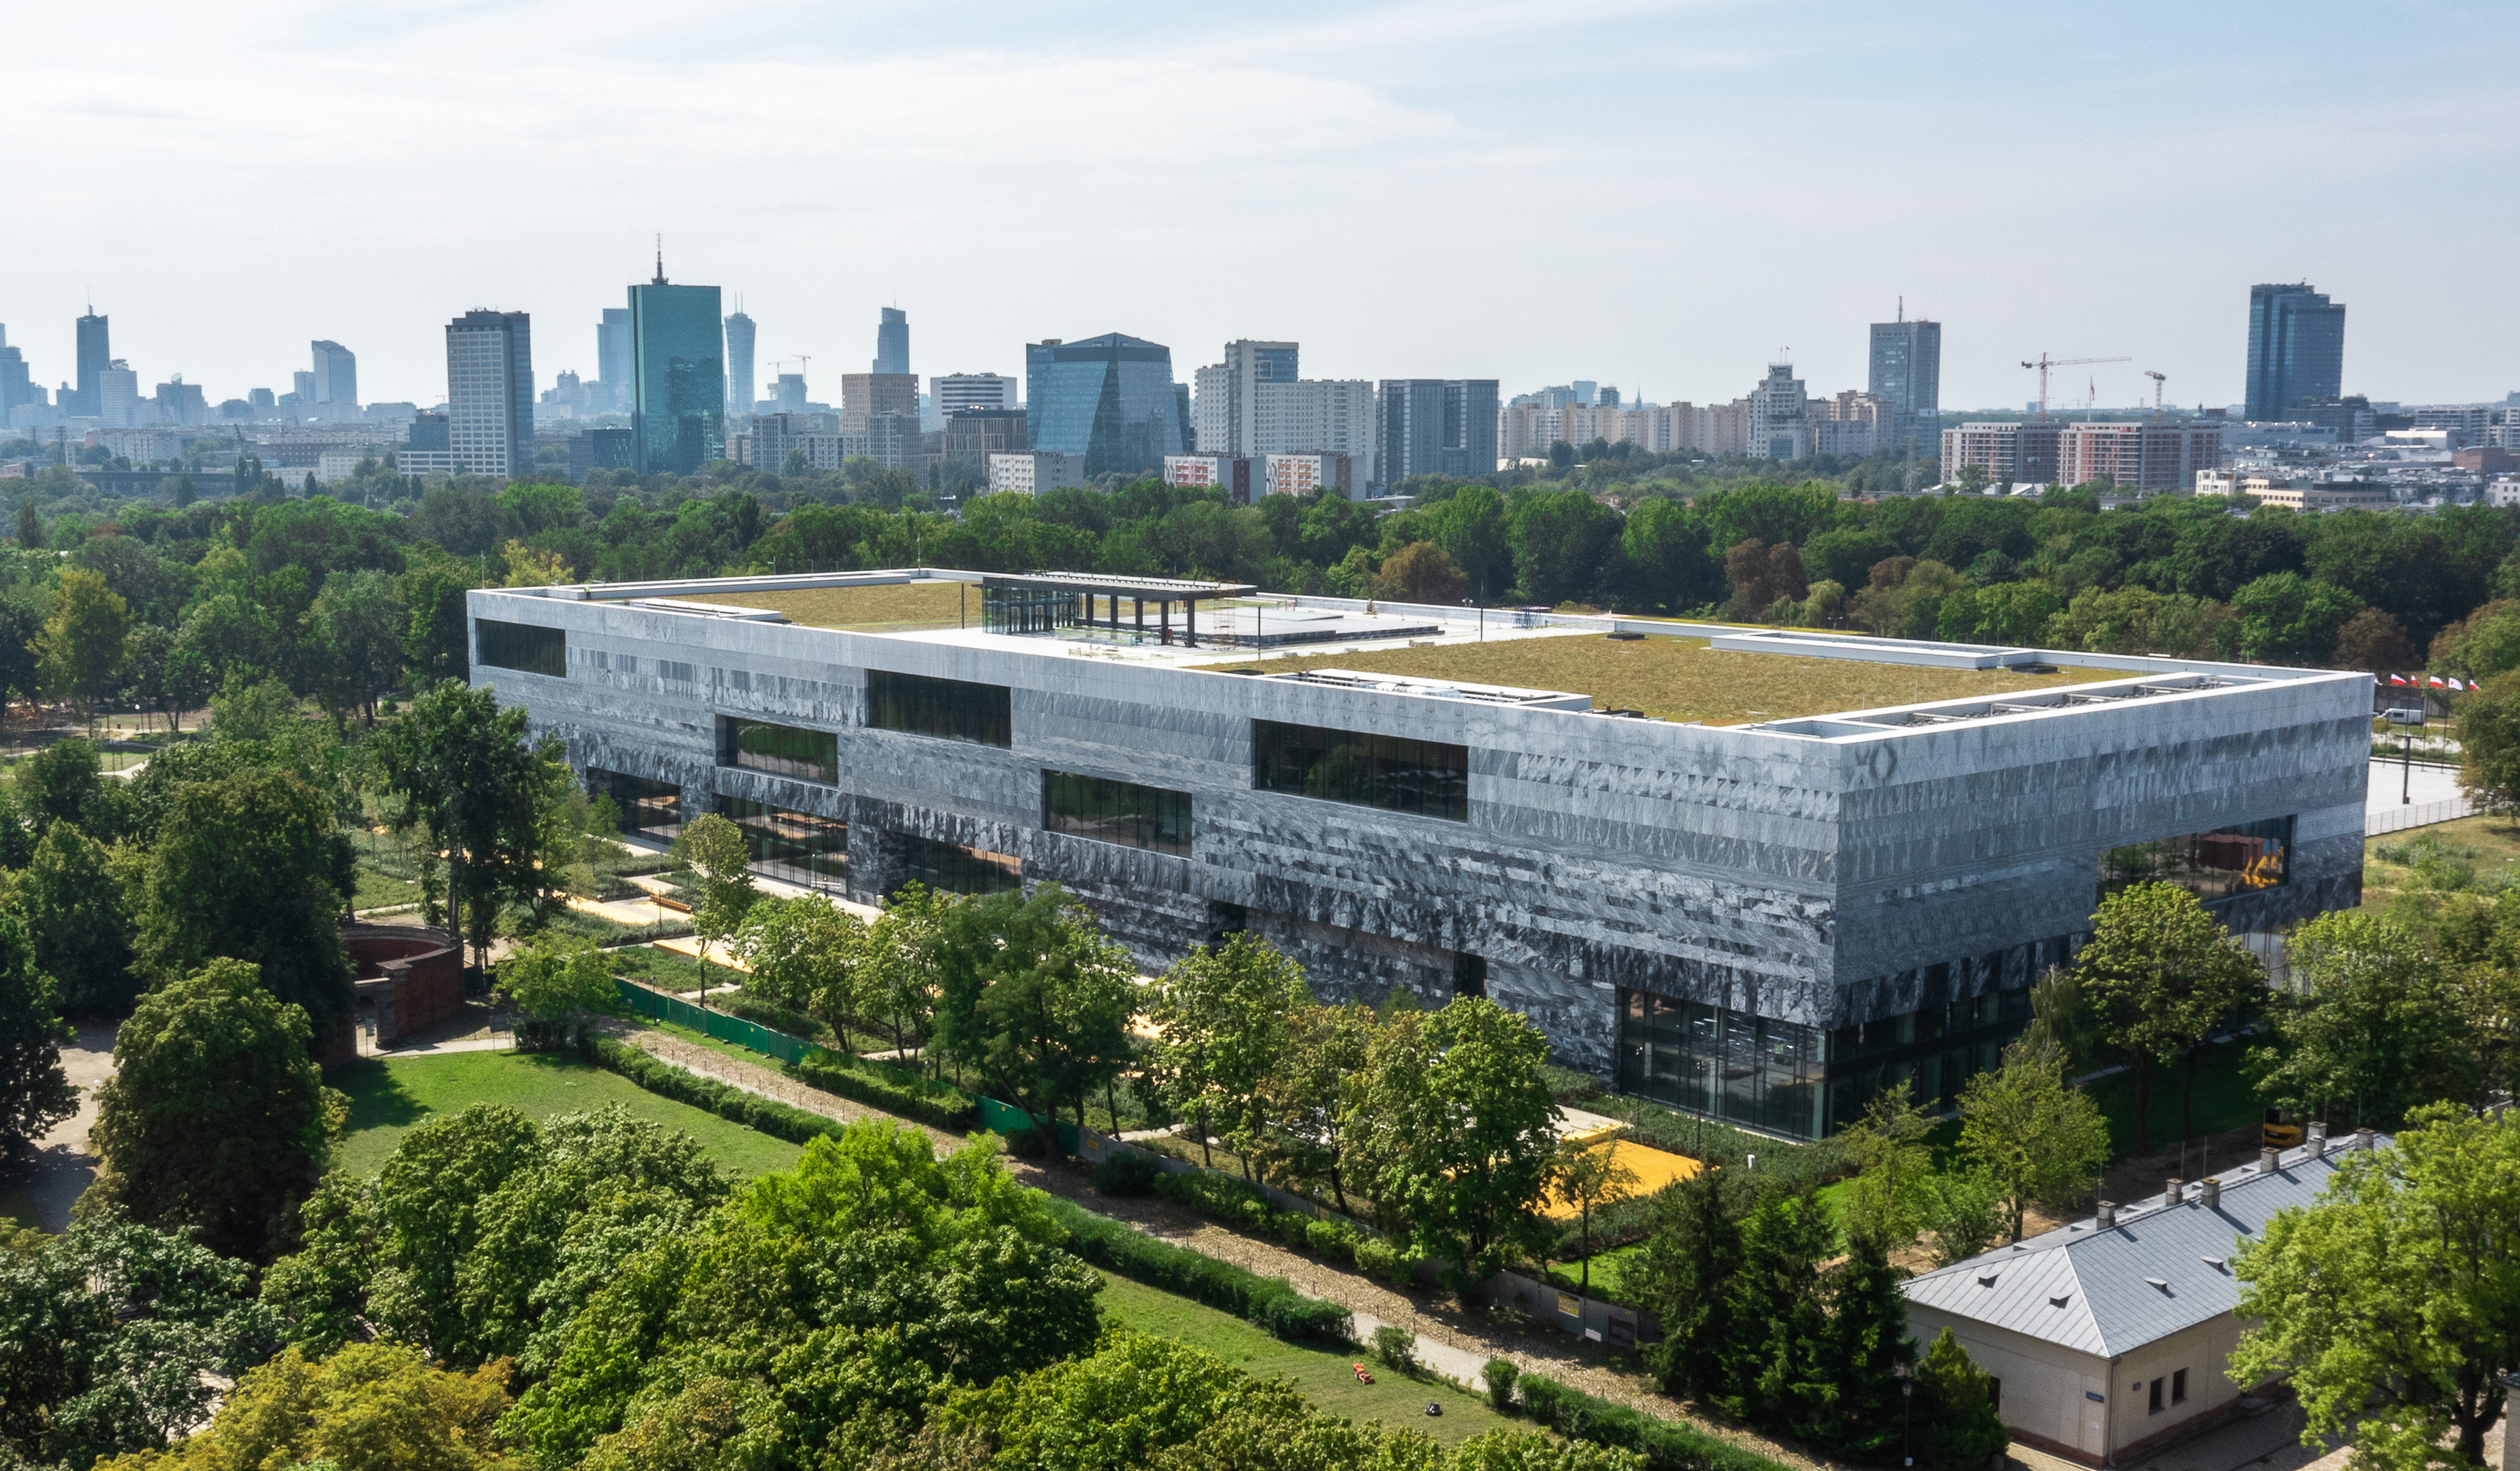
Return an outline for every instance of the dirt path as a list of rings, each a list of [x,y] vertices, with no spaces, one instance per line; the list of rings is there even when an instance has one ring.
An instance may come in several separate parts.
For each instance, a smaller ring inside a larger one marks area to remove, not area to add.
[[[1152,1198],[1112,1198],[1093,1192],[1081,1164],[1049,1165],[1010,1159],[1010,1167],[1024,1181],[1157,1237],[1266,1276],[1284,1276],[1296,1289],[1471,1356],[1479,1362],[1501,1356],[1591,1394],[1664,1420],[1690,1423],[1709,1434],[1801,1471],[1837,1471],[1843,1464],[1737,1428],[1719,1425],[1688,1413],[1680,1404],[1650,1391],[1642,1375],[1609,1367],[1605,1355],[1581,1349],[1563,1334],[1527,1325],[1516,1315],[1491,1310],[1464,1313],[1443,1293],[1393,1290],[1354,1272],[1228,1230],[1185,1208]],[[882,1118],[921,1131],[943,1148],[957,1147],[964,1139],[807,1087],[774,1069],[652,1030],[619,1028],[615,1035],[652,1055],[713,1080],[844,1122]]]
[[[78,1112],[37,1139],[31,1158],[0,1179],[0,1218],[16,1218],[55,1234],[67,1228],[72,1204],[94,1179],[98,1159],[88,1150],[88,1136],[97,1119],[96,1089],[113,1073],[112,1049],[117,1026],[109,1023],[79,1025],[75,1042],[60,1049],[67,1078],[77,1091]]]

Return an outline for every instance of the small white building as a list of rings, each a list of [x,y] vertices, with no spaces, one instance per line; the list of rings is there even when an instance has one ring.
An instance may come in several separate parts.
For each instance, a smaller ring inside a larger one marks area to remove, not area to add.
[[[2266,1223],[2285,1208],[2311,1206],[2335,1173],[2336,1152],[2386,1144],[2387,1138],[2362,1132],[2331,1147],[2315,1126],[2310,1142],[2289,1152],[2264,1151],[2258,1163],[2191,1183],[2171,1181],[2163,1194],[2127,1207],[2104,1203],[2095,1217],[1913,1278],[1904,1285],[1912,1333],[1926,1343],[1947,1326],[1995,1384],[1997,1407],[2016,1440],[2091,1466],[2102,1466],[2194,1432],[2238,1410],[2244,1393],[2228,1378],[2228,1358],[2246,1324],[2235,1314],[2240,1288],[2229,1262],[2238,1243],[2262,1236]]]
[[[1079,487],[1084,481],[1084,456],[1046,451],[989,453],[987,459],[989,491],[1034,494],[1064,487]]]

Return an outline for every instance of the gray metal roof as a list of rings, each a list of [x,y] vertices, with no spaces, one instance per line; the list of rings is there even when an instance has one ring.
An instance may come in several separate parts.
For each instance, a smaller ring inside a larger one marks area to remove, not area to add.
[[[2177,1205],[2164,1205],[2165,1194],[2117,1211],[2113,1227],[2089,1219],[1911,1279],[1902,1286],[1911,1302],[2108,1360],[2235,1309],[2239,1287],[2228,1262],[2239,1242],[2258,1238],[2270,1219],[2286,1208],[2312,1205],[2356,1141],[2345,1137],[2315,1156],[2312,1145],[2285,1152],[2270,1172],[2253,1165],[2221,1173],[2220,1204],[2211,1210],[2202,1203],[2202,1183],[2187,1184]]]

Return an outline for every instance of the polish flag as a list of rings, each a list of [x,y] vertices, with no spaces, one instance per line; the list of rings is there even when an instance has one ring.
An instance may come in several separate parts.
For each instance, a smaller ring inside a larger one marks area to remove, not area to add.
[[[2408,682],[2403,675],[2391,674],[2388,678],[2390,685],[2403,688],[2408,686]]]
[[[2447,683],[2443,677],[2437,676],[2429,676],[2429,684],[2431,688],[2440,689],[2447,688]]]
[[[2462,691],[2469,687],[2462,684],[2459,678],[2452,677],[2448,680],[2448,688],[2453,691]]]

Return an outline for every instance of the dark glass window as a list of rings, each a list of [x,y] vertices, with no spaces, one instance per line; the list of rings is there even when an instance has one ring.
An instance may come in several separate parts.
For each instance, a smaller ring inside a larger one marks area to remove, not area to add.
[[[1467,755],[1465,746],[1257,720],[1253,722],[1254,789],[1302,795],[1458,822],[1467,822]]]
[[[476,663],[517,670],[559,678],[567,677],[565,632],[561,629],[483,618],[475,620],[477,644]]]
[[[868,724],[874,728],[1007,747],[1012,746],[1010,692],[1006,687],[875,670],[867,671]]]
[[[2172,1404],[2183,1403],[2187,1397],[2187,1369],[2182,1368],[2174,1371],[2172,1382]]]
[[[2284,884],[2295,819],[2286,816],[2108,850],[2100,855],[2099,892],[2103,898],[2138,883],[2156,881],[2175,883],[2208,902]]]
[[[1044,827],[1054,831],[1186,857],[1191,853],[1192,797],[1188,794],[1116,780],[1047,770],[1043,775]]]
[[[722,798],[725,815],[742,829],[752,851],[754,869],[768,877],[805,887],[844,886],[847,869],[847,825],[839,820],[777,807],[745,799]]]
[[[1712,1005],[1629,990],[1622,997],[1620,1049],[1622,1090],[1662,1103],[1795,1137],[1814,1137],[1820,1126],[1817,1106],[1822,1071],[1822,1035],[1815,1028],[1748,1015]]]
[[[900,867],[895,887],[915,881],[938,892],[961,894],[987,894],[1019,889],[1021,865],[1017,857],[904,834],[898,836]]]
[[[741,718],[722,717],[722,764],[825,783],[837,782],[836,734]]]
[[[679,834],[683,827],[682,789],[674,784],[591,767],[585,772],[585,784],[590,797],[609,798],[620,812],[622,831],[668,839]]]

